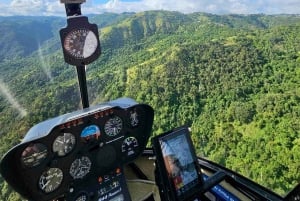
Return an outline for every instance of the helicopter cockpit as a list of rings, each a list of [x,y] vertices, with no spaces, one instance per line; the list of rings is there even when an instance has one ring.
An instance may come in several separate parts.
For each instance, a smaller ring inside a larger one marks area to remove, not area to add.
[[[186,126],[180,127],[152,138],[152,148],[145,148],[151,134],[154,112],[150,105],[140,104],[129,98],[121,98],[116,100],[97,105],[41,122],[30,129],[21,143],[9,150],[2,160],[0,168],[1,173],[7,182],[21,195],[28,200],[37,201],[63,200],[70,201],[95,201],[164,200],[284,200],[283,198],[245,178],[213,163],[197,157],[190,136],[190,129]],[[296,200],[299,196],[299,185],[289,196],[287,200]]]
[[[134,100],[124,98],[54,118],[36,125],[28,133],[21,144],[12,149],[4,158],[1,167],[2,173],[10,184],[22,195],[30,200],[50,200],[61,196],[62,195],[68,200],[87,200],[88,197],[97,197],[97,200],[106,200],[105,197],[111,197],[115,195],[117,200],[128,200],[129,196],[124,178],[123,169],[123,165],[130,162],[135,159],[142,153],[146,145],[151,132],[151,127],[153,120],[153,110],[149,105],[137,104]]]
[[[300,200],[300,184],[284,198],[265,188],[234,172],[205,159],[197,157],[190,135],[190,130],[188,126],[179,127],[151,138],[154,115],[154,111],[152,107],[146,104],[139,103],[130,98],[121,98],[89,107],[86,84],[85,71],[85,65],[89,64],[98,58],[101,52],[97,25],[89,23],[87,17],[81,15],[80,5],[86,0],[60,0],[65,4],[68,26],[60,30],[61,42],[66,63],[76,66],[77,70],[83,109],[44,121],[32,127],[21,142],[6,153],[0,164],[0,172],[9,185],[24,198],[30,201],[49,201],[53,200],[80,201],[140,201],[144,200],[159,201],[220,200],[225,201],[246,200]]]

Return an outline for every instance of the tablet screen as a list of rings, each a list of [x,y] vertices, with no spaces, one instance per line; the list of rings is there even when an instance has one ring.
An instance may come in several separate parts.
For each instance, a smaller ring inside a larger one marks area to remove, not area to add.
[[[183,200],[187,197],[196,192],[200,185],[202,180],[200,171],[192,142],[190,138],[189,132],[187,128],[182,128],[177,130],[155,137],[154,142],[154,149],[158,152],[157,156],[158,164],[159,168],[162,168],[161,172],[163,176],[168,182],[166,185],[171,187],[171,191],[173,191],[174,196],[178,198],[178,200]]]

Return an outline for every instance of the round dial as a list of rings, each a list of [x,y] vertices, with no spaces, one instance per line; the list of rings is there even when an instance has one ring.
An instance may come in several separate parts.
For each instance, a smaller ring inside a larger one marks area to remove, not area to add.
[[[26,166],[29,167],[33,167],[39,165],[47,156],[47,152],[48,154],[47,148],[44,144],[38,143],[33,143],[26,147],[22,153],[21,158],[22,163]]]
[[[70,168],[70,172],[69,172],[71,176],[75,179],[83,178],[86,175],[90,172],[91,164],[91,162],[89,158],[85,156],[82,157],[77,159],[72,163]]]
[[[115,116],[111,118],[105,123],[104,128],[105,133],[109,136],[115,136],[120,133],[120,132],[122,128],[122,121],[120,117],[116,116]]]
[[[75,146],[76,142],[75,137],[73,134],[69,133],[64,133],[64,134],[59,136],[54,140],[52,148],[53,148],[53,152],[55,152],[59,155],[57,156],[64,156],[70,152],[72,151]]]
[[[80,59],[82,59],[90,57],[96,50],[98,45],[98,41],[96,36],[95,33],[90,30],[83,28],[82,29],[74,30],[67,34],[67,35],[64,40],[64,44],[63,46],[66,51],[69,54],[74,57]]]
[[[135,127],[136,126],[139,124],[138,114],[137,114],[136,110],[132,111],[130,113],[130,122],[131,126]]]
[[[138,142],[136,138],[134,137],[128,137],[123,141],[122,146],[122,152],[127,152],[128,157],[129,156],[135,154],[137,150],[138,146]]]
[[[77,197],[75,201],[88,201],[88,195],[85,193],[80,194],[78,197]]]
[[[57,168],[51,168],[41,174],[39,181],[39,188],[43,191],[47,193],[49,193],[53,191],[59,187],[63,179],[63,173],[61,169]]]

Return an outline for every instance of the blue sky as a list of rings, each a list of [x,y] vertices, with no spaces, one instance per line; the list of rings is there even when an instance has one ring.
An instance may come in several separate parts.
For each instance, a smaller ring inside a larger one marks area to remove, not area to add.
[[[147,10],[164,10],[179,11],[184,13],[201,12],[205,12],[217,14],[226,14],[230,13],[239,14],[254,14],[258,13],[271,14],[300,14],[300,0],[87,0],[82,6],[82,14],[90,14],[92,13],[97,14],[105,12],[114,12],[118,13],[127,12],[139,12]],[[17,15],[45,15],[47,16],[52,15],[65,16],[64,5],[58,0],[1,0],[0,5],[1,12],[0,15],[4,16]]]

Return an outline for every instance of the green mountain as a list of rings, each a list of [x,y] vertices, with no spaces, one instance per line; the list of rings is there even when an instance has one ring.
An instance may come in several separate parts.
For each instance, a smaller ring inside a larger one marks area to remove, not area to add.
[[[55,32],[57,29],[54,30],[54,22],[61,24],[62,20],[59,22],[57,17],[18,17],[0,17],[0,24],[1,22],[0,30],[1,34],[0,43],[0,61],[5,59],[9,60],[13,57],[19,57],[29,56],[33,52],[37,50],[44,42],[54,37]]]
[[[155,110],[154,135],[184,124],[192,126],[192,137],[199,156],[205,157],[236,171],[283,195],[289,191],[300,179],[300,131],[300,15],[216,15],[204,13],[183,14],[178,12],[156,11],[149,11],[140,13],[108,14],[90,16],[90,22],[98,24],[103,53],[99,59],[87,67],[87,77],[90,105],[124,96],[131,97],[138,101],[151,105]],[[64,63],[58,35],[58,30],[65,25],[65,19],[61,18],[22,17],[0,18],[5,34],[0,39],[0,141],[2,145],[0,151],[1,156],[13,145],[19,143],[30,127],[39,122],[58,115],[76,110],[81,107],[75,68]],[[20,200],[0,177],[1,200]]]

